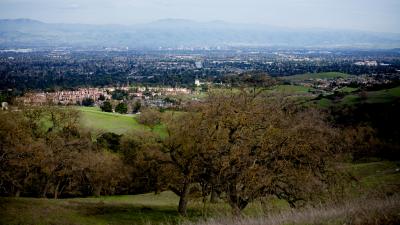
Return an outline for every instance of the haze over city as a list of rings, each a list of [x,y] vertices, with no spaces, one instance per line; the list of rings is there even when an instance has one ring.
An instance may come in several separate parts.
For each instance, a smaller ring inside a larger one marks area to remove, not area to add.
[[[7,19],[14,18],[26,18],[55,23],[107,24],[123,24],[127,25],[151,22],[157,20],[171,18],[188,19],[202,22],[219,20],[234,23],[241,23],[262,24],[294,28],[317,28],[346,29],[400,33],[400,1],[394,0],[286,0],[275,1],[269,0],[249,0],[245,1],[229,0],[121,0],[108,1],[101,0],[0,0],[0,18]]]

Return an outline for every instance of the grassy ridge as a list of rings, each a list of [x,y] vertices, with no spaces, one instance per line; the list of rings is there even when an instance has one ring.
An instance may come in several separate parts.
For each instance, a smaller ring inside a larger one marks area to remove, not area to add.
[[[386,103],[391,102],[399,98],[400,98],[400,86],[394,88],[381,90],[377,91],[370,91],[365,93],[365,99],[363,99],[357,94],[351,94],[347,95],[339,101],[339,105],[340,104],[350,105],[360,103],[363,101],[366,103],[371,103],[369,104],[376,103]]]
[[[343,78],[348,78],[352,76],[352,75],[347,74],[338,72],[325,72],[321,73],[310,73],[295,75],[282,77],[282,79],[286,80],[295,81],[302,81],[312,79],[324,79]]]
[[[313,88],[297,85],[278,85],[273,87],[269,90],[267,91],[275,93],[292,94],[305,94],[309,93],[312,89]]]
[[[356,88],[350,88],[346,87],[339,90],[341,92],[347,95],[339,99],[335,100],[331,100],[327,98],[323,98],[316,101],[316,104],[321,107],[326,108],[335,105],[341,106],[345,106],[345,105],[349,106],[361,103],[375,104],[378,103],[389,103],[395,101],[400,98],[400,85],[398,87],[387,89],[376,91],[371,91],[365,92],[365,97],[361,99],[360,93]]]

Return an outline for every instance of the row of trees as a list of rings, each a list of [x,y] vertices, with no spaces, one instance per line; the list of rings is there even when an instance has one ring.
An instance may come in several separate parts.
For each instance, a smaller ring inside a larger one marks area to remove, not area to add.
[[[122,114],[126,114],[128,111],[128,105],[122,101],[115,106],[115,112]],[[107,112],[113,112],[113,106],[111,102],[109,101],[105,101],[100,107],[102,111]],[[140,111],[141,107],[141,103],[138,101],[136,101],[132,106],[132,113],[137,113]]]

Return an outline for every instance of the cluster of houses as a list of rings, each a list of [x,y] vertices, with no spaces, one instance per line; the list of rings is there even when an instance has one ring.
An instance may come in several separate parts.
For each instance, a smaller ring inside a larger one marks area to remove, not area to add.
[[[147,101],[154,101],[154,98],[165,96],[171,96],[184,95],[191,94],[192,90],[185,88],[159,87],[138,87],[134,88],[128,87],[121,87],[117,88],[113,87],[107,88],[83,88],[76,90],[70,91],[62,90],[64,91],[48,92],[33,92],[25,94],[24,96],[17,99],[17,101],[27,105],[41,105],[48,104],[73,105],[81,105],[84,99],[92,99],[95,105],[99,105],[105,100],[112,100],[112,92],[118,90],[122,90],[127,92],[129,96],[133,99]]]
[[[86,88],[84,89],[80,89],[73,91],[67,91],[45,92],[27,93],[22,97],[17,100],[18,101],[28,105],[41,105],[49,103],[65,105],[81,104],[83,100],[88,98],[92,99],[97,102],[102,95],[106,99],[111,99],[111,95],[107,91],[106,89],[92,88]]]
[[[375,85],[380,84],[385,84],[390,83],[389,79],[382,78],[378,79],[376,77],[372,76],[365,75],[362,75],[358,76],[351,76],[346,78],[338,77],[340,78],[320,79],[309,79],[296,83],[299,85],[308,87],[312,87],[318,90],[323,91],[334,91],[343,87],[353,84],[360,86],[366,87]]]

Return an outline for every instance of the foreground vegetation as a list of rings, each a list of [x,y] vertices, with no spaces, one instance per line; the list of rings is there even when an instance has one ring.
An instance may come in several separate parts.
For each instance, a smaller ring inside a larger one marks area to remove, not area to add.
[[[121,224],[207,224],[211,225],[218,224],[336,224],[396,224],[399,220],[400,199],[397,193],[400,183],[400,162],[380,161],[375,162],[351,164],[347,166],[354,176],[360,181],[360,185],[354,186],[355,200],[351,198],[345,201],[294,210],[290,209],[284,202],[275,200],[268,200],[268,204],[252,204],[244,211],[245,217],[239,220],[237,218],[233,220],[229,219],[230,212],[229,206],[221,202],[212,204],[208,201],[204,208],[202,200],[197,197],[192,197],[189,205],[187,218],[180,217],[176,209],[180,198],[172,192],[168,191],[157,194],[152,193],[135,195],[92,197],[88,198],[50,199],[24,198],[0,198],[0,224],[41,224],[45,225],[52,224],[111,224],[116,225]],[[381,189],[389,190],[395,196],[387,197],[376,194],[381,193]],[[364,197],[367,192],[369,197]]]

